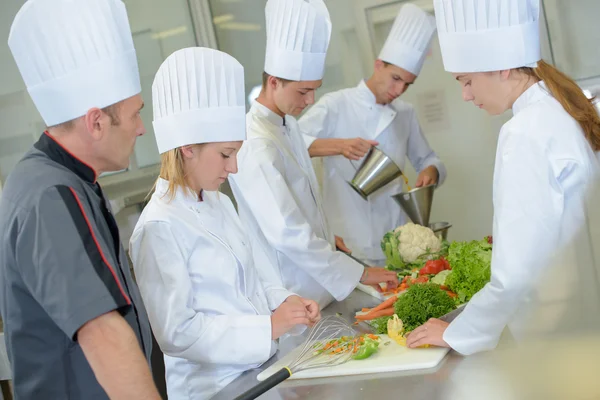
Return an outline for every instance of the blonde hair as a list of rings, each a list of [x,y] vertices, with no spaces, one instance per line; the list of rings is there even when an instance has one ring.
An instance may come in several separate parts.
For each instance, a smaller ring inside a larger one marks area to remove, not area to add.
[[[167,197],[167,201],[171,201],[174,199],[178,189],[187,189],[194,196],[194,192],[187,182],[184,163],[183,155],[179,147],[166,152],[161,155],[161,164],[159,176],[160,177],[168,182],[168,188],[164,196]],[[153,188],[151,193],[155,191],[158,181],[158,179]]]
[[[519,68],[520,71],[531,77],[535,78],[544,82],[550,93],[562,106],[569,115],[577,121],[583,130],[586,138],[594,152],[600,151],[600,117],[594,104],[595,98],[588,99],[579,86],[568,76],[553,66],[541,60],[536,68]]]

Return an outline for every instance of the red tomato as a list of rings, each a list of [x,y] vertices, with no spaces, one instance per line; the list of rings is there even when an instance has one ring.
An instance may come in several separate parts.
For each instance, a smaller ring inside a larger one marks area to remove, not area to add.
[[[419,275],[435,275],[444,270],[450,268],[448,263],[445,259],[441,258],[437,260],[431,260],[427,261],[424,267],[419,271]]]

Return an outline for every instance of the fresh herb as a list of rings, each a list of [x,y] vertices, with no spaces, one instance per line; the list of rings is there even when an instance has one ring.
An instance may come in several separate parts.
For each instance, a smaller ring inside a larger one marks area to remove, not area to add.
[[[444,290],[440,289],[439,285],[431,283],[424,283],[410,286],[405,294],[399,297],[394,306],[396,313],[404,325],[405,332],[409,332],[428,321],[431,318],[438,318],[448,313],[456,308],[455,302]],[[386,330],[387,328],[387,320],[386,322]]]

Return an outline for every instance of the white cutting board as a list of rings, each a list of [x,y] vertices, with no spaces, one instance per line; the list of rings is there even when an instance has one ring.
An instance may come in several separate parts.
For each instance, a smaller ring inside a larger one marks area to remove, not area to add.
[[[449,348],[441,348],[435,347],[423,349],[410,349],[399,345],[386,335],[379,335],[382,340],[377,353],[364,360],[351,360],[343,364],[332,367],[326,367],[310,369],[295,373],[288,379],[303,379],[368,374],[434,368],[441,362],[448,352]],[[303,347],[299,346],[282,359],[258,375],[257,379],[261,382],[282,368],[289,365],[297,356]],[[383,345],[389,341],[389,345]]]

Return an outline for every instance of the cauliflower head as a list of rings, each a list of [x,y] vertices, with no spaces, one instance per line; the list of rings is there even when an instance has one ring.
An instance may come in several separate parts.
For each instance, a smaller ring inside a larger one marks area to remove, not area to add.
[[[399,251],[400,255],[405,262],[410,263],[415,261],[421,256],[428,253],[436,253],[440,252],[442,245],[441,241],[430,228],[412,223],[408,223],[397,228],[394,232],[397,236],[399,241]]]

